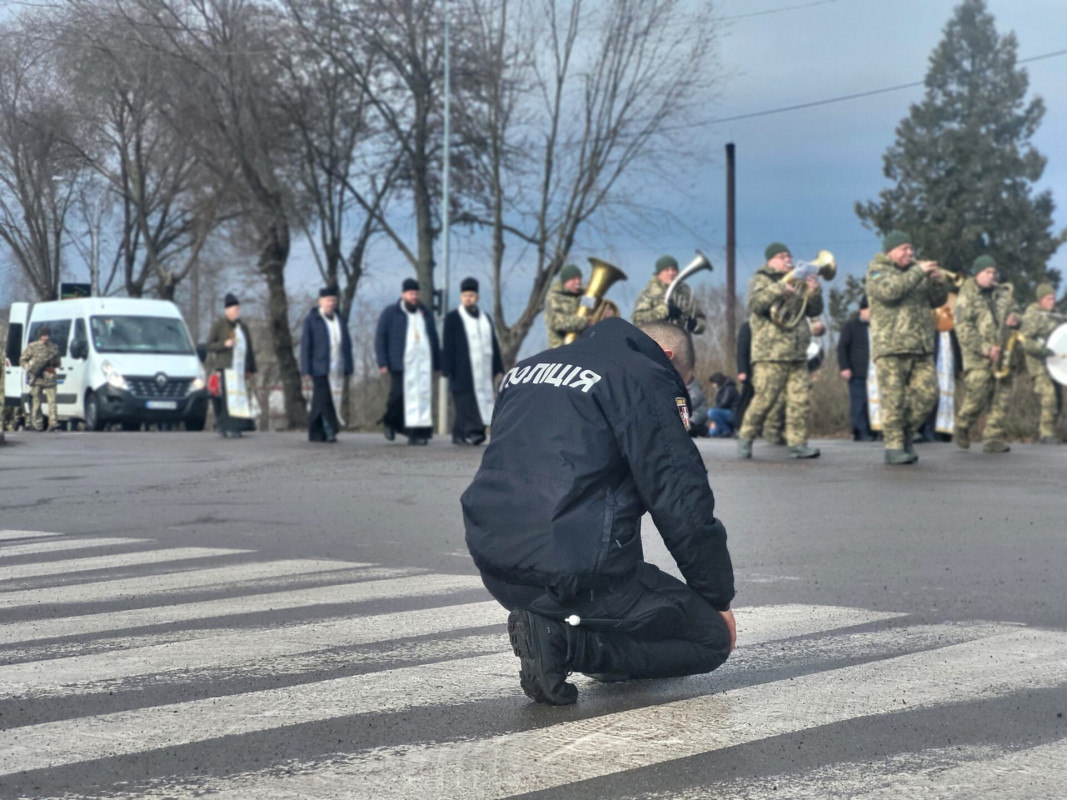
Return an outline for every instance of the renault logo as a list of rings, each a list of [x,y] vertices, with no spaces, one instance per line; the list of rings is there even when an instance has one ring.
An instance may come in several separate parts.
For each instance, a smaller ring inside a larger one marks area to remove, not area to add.
[[[168,379],[164,373],[160,372],[155,377],[155,381],[158,387],[161,389],[165,387],[167,383]]]

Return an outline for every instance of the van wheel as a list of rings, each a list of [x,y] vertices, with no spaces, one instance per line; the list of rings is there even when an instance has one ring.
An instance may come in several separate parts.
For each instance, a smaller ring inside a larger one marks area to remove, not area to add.
[[[85,403],[85,418],[84,422],[86,430],[98,432],[104,430],[105,425],[100,412],[99,402],[95,394],[91,392],[86,396]]]

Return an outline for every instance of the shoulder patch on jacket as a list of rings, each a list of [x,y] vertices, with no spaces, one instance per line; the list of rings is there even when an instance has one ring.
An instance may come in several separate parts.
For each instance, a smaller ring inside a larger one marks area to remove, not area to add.
[[[686,397],[676,397],[675,400],[681,419],[683,426],[687,432],[690,428],[690,417]]]

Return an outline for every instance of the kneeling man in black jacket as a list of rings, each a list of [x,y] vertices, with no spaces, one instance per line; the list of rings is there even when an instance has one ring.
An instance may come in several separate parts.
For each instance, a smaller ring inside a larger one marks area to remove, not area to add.
[[[734,645],[735,627],[730,605],[735,591],[724,526],[714,517],[714,499],[700,454],[689,436],[686,379],[692,375],[694,359],[690,334],[668,323],[650,323],[639,329],[615,317],[590,327],[576,342],[526,359],[504,376],[492,423],[492,438],[474,480],[462,496],[467,545],[490,593],[507,609],[510,640],[519,659],[522,690],[535,701],[561,705],[576,702],[577,688],[565,678],[574,670],[604,681],[667,677],[709,672],[725,662]],[[685,579],[685,584],[643,560],[640,527],[644,512],[648,511]]]

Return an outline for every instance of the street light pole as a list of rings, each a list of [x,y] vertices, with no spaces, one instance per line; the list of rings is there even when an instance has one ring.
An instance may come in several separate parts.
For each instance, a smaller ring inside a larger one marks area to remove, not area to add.
[[[444,319],[449,307],[450,267],[450,251],[449,234],[450,222],[449,207],[450,185],[450,37],[448,0],[443,0],[444,18],[444,80],[443,103],[443,160],[441,220],[442,228],[442,281],[440,293],[439,328],[443,344]],[[438,404],[438,434],[445,435],[448,431],[448,379],[442,375],[439,381]]]

